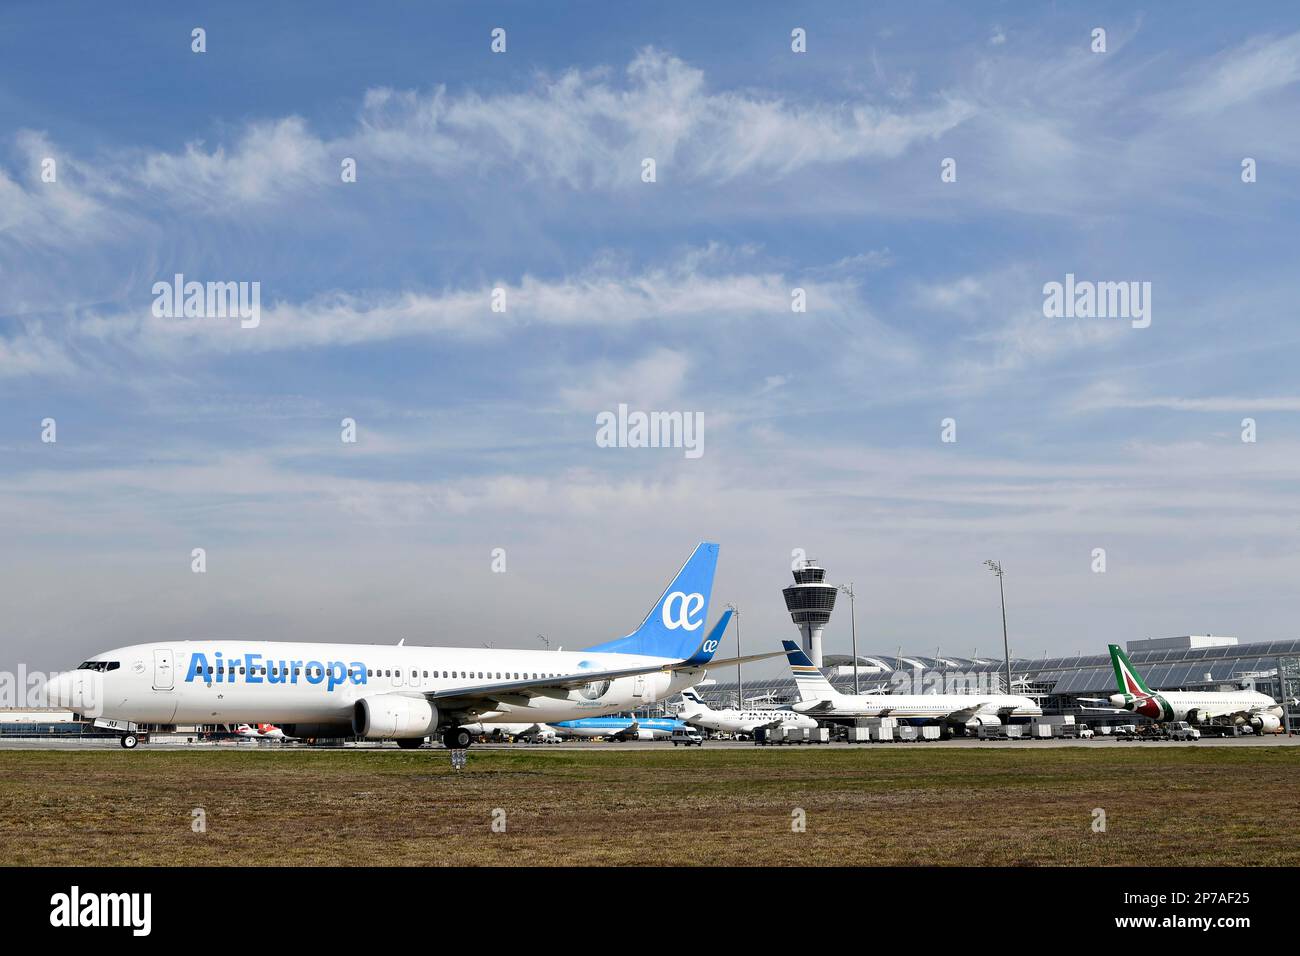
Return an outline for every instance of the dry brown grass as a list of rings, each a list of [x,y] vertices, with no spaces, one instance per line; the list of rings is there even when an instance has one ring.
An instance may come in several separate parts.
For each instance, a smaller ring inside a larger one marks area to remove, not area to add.
[[[925,747],[583,751],[471,751],[468,769],[454,773],[444,752],[174,751],[0,751],[0,865],[444,864],[699,864],[726,865],[833,864],[1093,864],[1300,864],[1300,747],[1143,748],[1102,745],[1078,748],[968,749]],[[791,832],[791,813],[796,806],[807,813],[807,833]],[[191,832],[191,809],[206,811],[207,833]],[[1107,833],[1091,832],[1095,807],[1107,811]],[[507,832],[491,832],[493,809],[506,810]]]

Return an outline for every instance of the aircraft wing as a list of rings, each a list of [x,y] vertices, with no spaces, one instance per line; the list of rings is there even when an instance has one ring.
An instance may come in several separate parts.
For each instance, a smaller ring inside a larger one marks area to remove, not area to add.
[[[785,656],[786,652],[782,651],[764,653],[749,655],[721,660],[713,659],[703,665],[690,665],[693,666],[702,666],[706,668],[724,667],[756,661],[769,659],[774,657]]]
[[[555,677],[488,682],[426,692],[422,695],[431,702],[445,704],[449,707],[468,707],[514,700],[523,703],[534,697],[543,696],[566,698],[570,690],[595,682],[656,673],[701,669],[714,666],[725,666],[784,655],[783,650],[703,664],[694,662],[694,657],[677,662],[607,670],[583,670]]]
[[[834,708],[835,704],[832,700],[824,699],[807,706],[798,705],[799,709],[795,712],[801,714],[824,712],[828,711]]]
[[[1247,709],[1241,708],[1198,708],[1199,717],[1211,719],[1215,718],[1240,716],[1247,718],[1267,712],[1267,707],[1261,706]]]
[[[964,721],[968,720],[976,714],[984,706],[982,702],[939,716],[946,720],[957,720]],[[887,707],[881,709],[877,717],[886,717],[891,716],[894,712],[895,708]]]
[[[966,707],[951,712],[945,715],[946,720],[963,722],[968,721],[981,712],[988,702],[977,702]]]
[[[646,665],[628,668],[607,670],[587,670],[552,677],[488,682],[425,692],[423,696],[433,702],[459,698],[499,699],[503,696],[535,697],[540,696],[566,696],[569,690],[595,682],[654,673],[667,672],[699,666],[681,662],[676,664]]]

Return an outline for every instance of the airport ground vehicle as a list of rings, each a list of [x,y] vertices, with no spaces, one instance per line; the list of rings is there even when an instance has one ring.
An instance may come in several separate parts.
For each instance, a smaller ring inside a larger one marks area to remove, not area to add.
[[[702,746],[703,739],[699,731],[689,728],[683,729],[675,729],[672,733],[670,738],[675,748],[680,744],[687,746]]]
[[[1094,731],[1090,728],[1086,726],[1082,726],[1078,731],[1078,737],[1082,739],[1091,739],[1095,737]]]
[[[1197,728],[1193,727],[1186,721],[1176,721],[1169,725],[1168,731],[1170,739],[1175,740],[1197,740],[1201,739],[1201,733]]]

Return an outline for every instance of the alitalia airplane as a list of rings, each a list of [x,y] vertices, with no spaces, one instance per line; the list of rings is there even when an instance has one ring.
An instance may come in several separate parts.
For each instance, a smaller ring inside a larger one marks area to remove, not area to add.
[[[243,722],[234,726],[233,733],[238,737],[259,740],[273,740],[284,741],[289,739],[280,728],[270,724],[262,723],[251,725]]]
[[[715,710],[702,700],[694,688],[682,690],[683,707],[678,713],[678,718],[693,726],[730,733],[752,735],[758,727],[786,726],[805,729],[816,729],[818,725],[815,719],[787,709],[728,709]]]
[[[1029,698],[1017,695],[979,694],[844,695],[836,690],[794,641],[783,641],[800,700],[792,705],[792,710],[821,718],[851,718],[890,717],[911,722],[936,722],[962,725],[974,722],[992,726],[1008,716],[1041,716],[1041,708]]]
[[[99,654],[48,683],[51,705],[68,708],[119,734],[127,750],[139,744],[141,724],[273,722],[294,738],[356,736],[371,740],[394,739],[403,747],[418,748],[426,736],[439,735],[448,747],[467,748],[473,734],[464,724],[499,722],[549,723],[627,711],[676,694],[703,679],[731,616],[728,610],[708,632],[705,626],[719,545],[700,543],[636,630],[626,636],[576,652],[476,648],[233,641],[166,641],[122,647]],[[740,659],[745,662],[775,656],[769,652]]]
[[[1257,732],[1274,733],[1281,727],[1282,707],[1272,698],[1259,692],[1242,690],[1225,692],[1197,691],[1153,691],[1136,671],[1125,653],[1118,645],[1108,645],[1119,692],[1107,698],[1081,698],[1084,702],[1095,703],[1109,702],[1113,707],[1142,715],[1157,721],[1186,721],[1190,723],[1207,723],[1216,718],[1230,718],[1239,723],[1249,723]]]

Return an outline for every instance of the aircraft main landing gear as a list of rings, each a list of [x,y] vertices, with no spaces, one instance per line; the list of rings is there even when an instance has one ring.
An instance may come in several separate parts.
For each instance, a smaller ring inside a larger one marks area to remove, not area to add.
[[[471,745],[472,737],[468,729],[461,727],[446,728],[442,733],[442,743],[448,750],[466,749]]]

